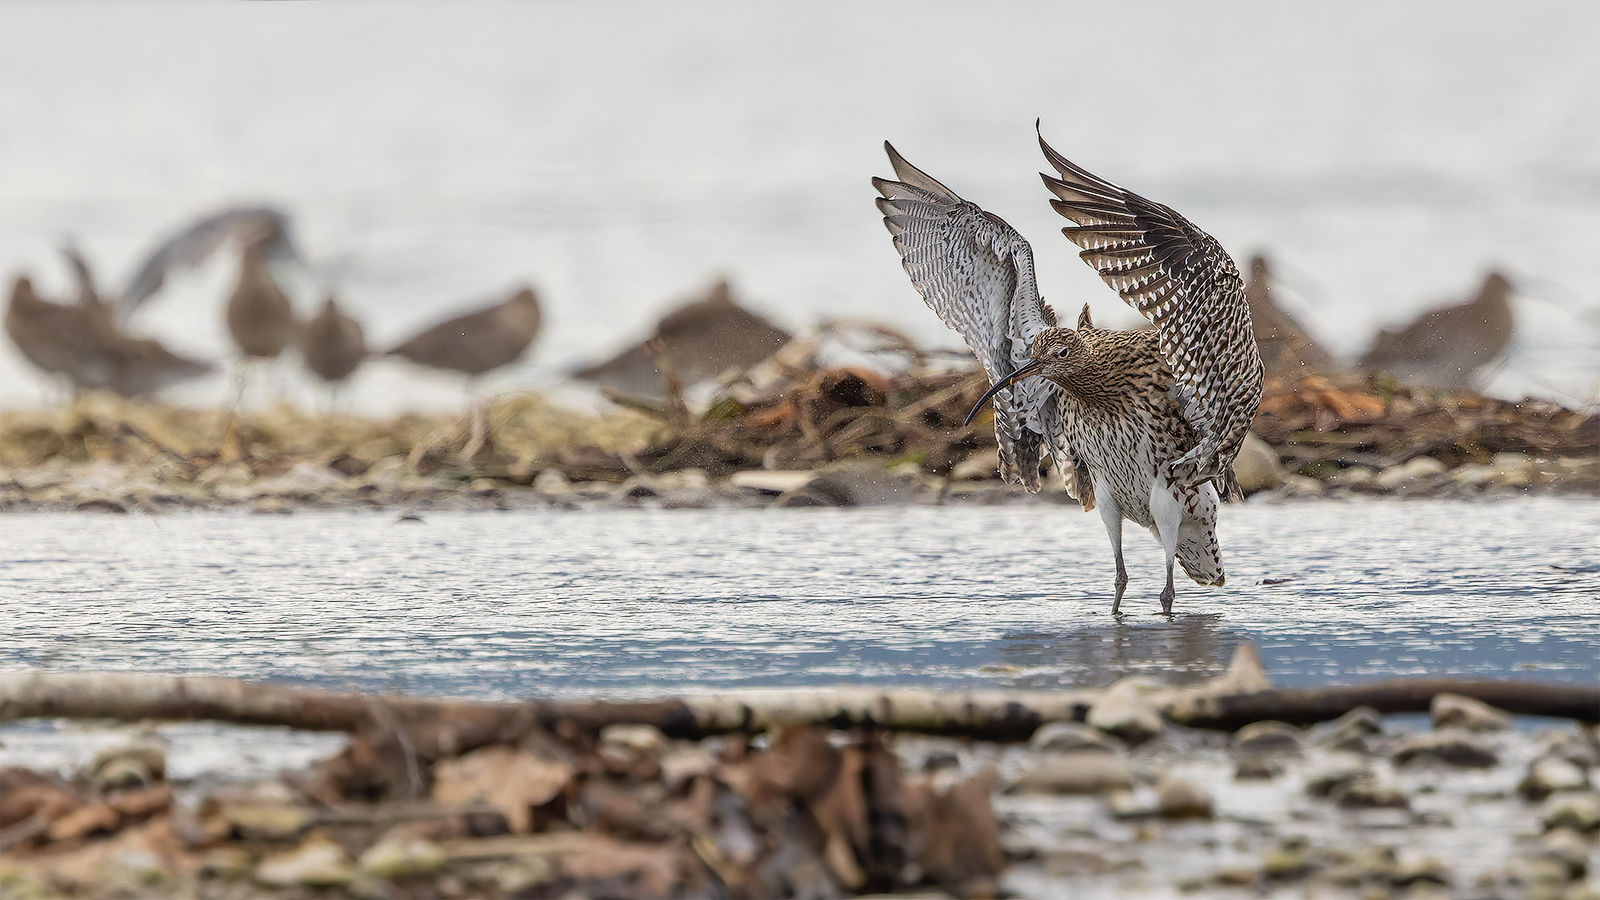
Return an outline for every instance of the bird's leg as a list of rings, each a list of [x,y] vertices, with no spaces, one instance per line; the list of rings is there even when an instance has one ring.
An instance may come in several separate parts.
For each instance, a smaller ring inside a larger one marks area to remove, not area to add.
[[[1167,479],[1158,476],[1151,487],[1150,506],[1157,534],[1164,551],[1166,567],[1166,583],[1160,598],[1163,613],[1170,615],[1175,597],[1174,574],[1175,557],[1183,514],[1182,504]]]
[[[1111,497],[1108,484],[1107,489],[1102,492],[1097,484],[1096,496],[1102,498],[1097,504],[1114,553],[1116,569],[1115,588],[1115,597],[1112,611],[1113,615],[1120,615],[1120,606],[1128,581],[1122,549],[1122,527],[1123,517],[1119,507]]]

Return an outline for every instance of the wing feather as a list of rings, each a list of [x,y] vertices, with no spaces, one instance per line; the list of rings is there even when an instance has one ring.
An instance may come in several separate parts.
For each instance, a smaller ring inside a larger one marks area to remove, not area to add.
[[[899,181],[874,178],[871,184],[883,195],[875,201],[913,285],[933,311],[964,338],[993,383],[1027,362],[1033,337],[1058,323],[1054,312],[1038,295],[1031,246],[1006,221],[961,198],[938,181],[910,164],[886,141],[885,149]],[[1078,468],[1063,440],[1059,419],[1057,388],[1046,379],[1027,379],[995,398],[994,415],[1003,478],[1039,490],[1039,465],[1047,449],[1052,453],[1076,498]]]
[[[1066,237],[1082,249],[1080,255],[1121,298],[1157,326],[1160,352],[1174,374],[1181,409],[1199,437],[1197,446],[1172,463],[1174,467],[1195,464],[1197,478],[1228,473],[1261,402],[1263,369],[1252,330],[1242,280],[1232,259],[1217,241],[1173,210],[1086,171],[1052,149],[1040,135],[1040,147],[1058,176],[1040,175],[1055,198],[1051,207],[1076,224],[1062,229]]]
[[[256,238],[266,238],[269,259],[295,258],[295,251],[289,237],[288,218],[282,211],[267,207],[240,207],[227,209],[201,218],[169,237],[150,253],[123,290],[118,301],[118,317],[125,319],[164,285],[168,275],[177,270],[199,266],[223,246],[231,242],[241,243]]]

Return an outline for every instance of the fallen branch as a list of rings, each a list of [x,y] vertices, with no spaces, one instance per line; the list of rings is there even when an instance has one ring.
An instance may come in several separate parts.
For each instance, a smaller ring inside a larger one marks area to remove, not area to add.
[[[1084,719],[1106,691],[976,691],[960,693],[847,687],[828,689],[733,691],[718,694],[626,702],[537,700],[503,703],[352,694],[214,678],[188,678],[117,673],[53,674],[0,673],[0,721],[30,718],[210,720],[239,724],[398,737],[407,754],[427,759],[456,755],[488,743],[513,741],[533,728],[562,734],[595,733],[610,724],[649,724],[673,738],[699,738],[716,734],[766,731],[778,725],[823,724],[838,728],[865,727],[1001,741],[1026,740],[1043,722]],[[1423,712],[1437,693],[1454,693],[1476,698],[1513,714],[1563,717],[1585,722],[1600,722],[1600,687],[1516,681],[1466,681],[1440,678],[1392,680],[1356,685],[1293,689],[1269,689],[1255,644],[1244,643],[1226,674],[1197,686],[1152,691],[1142,700],[1172,721],[1186,726],[1229,730],[1267,718],[1303,725],[1335,718],[1360,705],[1384,713]]]
[[[1600,686],[1513,681],[1471,681],[1445,678],[1391,679],[1363,684],[1294,689],[1270,689],[1240,694],[1175,696],[1164,705],[1163,713],[1169,720],[1192,727],[1232,730],[1256,721],[1275,720],[1301,725],[1331,720],[1364,705],[1382,714],[1428,712],[1433,697],[1444,692],[1474,698],[1511,714],[1559,717],[1590,723],[1600,722]]]

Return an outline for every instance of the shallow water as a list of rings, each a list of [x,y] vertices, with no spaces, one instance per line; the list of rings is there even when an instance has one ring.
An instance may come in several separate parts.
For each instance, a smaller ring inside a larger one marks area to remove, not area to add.
[[[1528,498],[1474,503],[1421,501],[1250,503],[1224,510],[1221,534],[1230,585],[1213,590],[1182,582],[1174,618],[1159,616],[1160,549],[1136,529],[1126,535],[1131,582],[1122,620],[1110,616],[1111,561],[1099,517],[1068,507],[913,507],[842,510],[624,510],[425,513],[423,522],[397,522],[393,513],[185,514],[133,518],[23,513],[0,518],[0,670],[115,670],[238,677],[332,688],[489,697],[639,695],[697,689],[875,683],[937,687],[1099,685],[1135,672],[1194,679],[1221,671],[1239,640],[1259,641],[1269,674],[1282,685],[1426,674],[1594,681],[1600,669],[1600,506],[1591,499]]]

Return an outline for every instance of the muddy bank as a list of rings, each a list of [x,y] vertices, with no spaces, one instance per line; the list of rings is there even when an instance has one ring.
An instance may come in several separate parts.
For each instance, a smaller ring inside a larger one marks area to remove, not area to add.
[[[0,684],[0,710],[7,719],[36,714],[47,699],[61,715],[87,712],[133,719],[157,702],[201,705],[192,714],[238,721],[243,714],[350,732],[349,744],[331,758],[266,779],[232,779],[226,770],[168,776],[166,738],[148,721],[70,765],[0,768],[0,889],[6,896],[247,897],[632,897],[1057,896],[1598,897],[1592,876],[1600,862],[1600,744],[1591,724],[1516,718],[1470,697],[1432,690],[1388,709],[1427,709],[1427,719],[1342,703],[1343,714],[1303,728],[1267,719],[1224,730],[1184,727],[1209,700],[1263,694],[1248,652],[1217,682],[1178,690],[1136,677],[1090,693],[922,696],[932,709],[1049,711],[1020,731],[959,734],[949,718],[897,714],[892,692],[867,702],[819,692],[670,699],[650,703],[482,704],[329,694],[198,679],[189,693],[161,680],[88,675]],[[1539,690],[1512,682],[1493,687],[1514,708]],[[673,706],[722,710],[707,718],[650,718]],[[475,731],[474,716],[507,713],[494,733]],[[347,702],[369,711],[339,720],[332,711]],[[30,737],[13,727],[0,736],[21,747]],[[742,704],[743,722],[718,717]]]
[[[1057,487],[1036,498],[998,481],[993,431],[986,420],[960,425],[986,384],[980,373],[911,368],[889,375],[870,369],[797,366],[732,381],[695,411],[678,396],[659,402],[626,397],[614,413],[582,416],[530,394],[503,395],[480,416],[410,415],[384,421],[310,415],[286,408],[242,414],[231,422],[226,414],[88,397],[67,411],[0,414],[0,509],[95,510],[241,509],[267,513],[309,508],[449,509],[655,505],[668,507],[869,505],[883,503],[1070,502]],[[1600,493],[1600,415],[1540,401],[1508,402],[1472,394],[1431,392],[1370,378],[1336,383],[1321,376],[1272,384],[1237,468],[1245,491],[1287,497],[1373,495],[1468,497],[1499,493],[1556,492]]]

